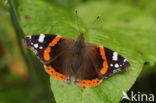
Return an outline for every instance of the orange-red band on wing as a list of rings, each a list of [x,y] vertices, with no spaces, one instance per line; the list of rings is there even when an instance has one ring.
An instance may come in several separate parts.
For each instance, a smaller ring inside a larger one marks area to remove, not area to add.
[[[79,82],[79,86],[86,87],[94,87],[100,84],[102,81],[101,79],[95,78],[96,79],[88,80],[80,80]]]
[[[51,42],[48,46],[44,51],[43,56],[44,60],[48,61],[52,58],[50,56],[51,48],[51,47],[55,46],[57,43],[62,37],[60,36],[56,36]]]
[[[68,80],[66,79],[70,78],[60,73],[56,72],[54,68],[53,67],[44,65],[45,71],[53,77],[58,80],[63,81]]]
[[[100,71],[100,72],[102,75],[106,73],[108,69],[108,65],[106,55],[105,56],[105,51],[103,46],[99,46],[100,56],[101,54],[103,61],[104,59],[103,64],[103,66],[101,70]]]

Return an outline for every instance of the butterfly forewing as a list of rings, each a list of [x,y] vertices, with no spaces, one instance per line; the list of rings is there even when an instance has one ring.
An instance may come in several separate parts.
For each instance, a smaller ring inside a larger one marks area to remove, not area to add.
[[[130,64],[127,59],[126,59],[122,56],[116,52],[111,50],[112,49],[109,49],[105,47],[104,46],[105,54],[105,55],[107,59],[108,66],[108,70],[106,74],[104,74],[105,79],[106,78],[113,75],[114,74],[118,72],[122,72],[127,70],[130,65]]]
[[[51,41],[55,39],[56,35],[51,34],[53,35],[47,34],[40,34],[38,35],[37,33],[36,35],[28,36],[24,38],[24,42],[26,47],[29,48],[34,52],[35,52],[35,53],[39,58],[42,62],[49,62],[45,60],[44,59],[44,52],[46,48],[47,48]]]

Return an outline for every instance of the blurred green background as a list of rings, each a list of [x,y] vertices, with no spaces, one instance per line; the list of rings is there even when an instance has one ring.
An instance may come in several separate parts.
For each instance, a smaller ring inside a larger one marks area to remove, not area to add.
[[[19,38],[21,38],[17,33],[21,32],[22,34],[22,28],[18,30],[15,28],[20,25],[15,25],[17,21],[13,21],[18,19],[17,18],[13,18],[12,14],[13,10],[13,6],[21,2],[16,2],[11,4],[6,0],[0,0],[0,103],[55,103],[54,97],[52,91],[51,93],[48,75],[43,71],[45,70],[39,70],[36,74],[35,70],[30,69],[30,65],[28,65],[30,60],[25,58],[27,58],[27,55],[23,54],[22,48],[20,43],[19,45]],[[129,95],[132,91],[139,91],[142,93],[151,93],[156,95],[156,62],[152,62],[152,66],[148,60],[146,63],[145,61],[142,71],[137,79],[135,83],[129,91]],[[154,0],[103,0],[109,2],[110,1],[112,4],[117,3],[125,3],[125,5],[129,5],[135,8],[137,7],[145,12],[150,15],[154,19],[152,23],[156,23],[156,1]],[[91,1],[89,0],[46,0],[46,2],[53,3],[58,6],[66,10],[68,10],[72,8],[76,5],[81,3],[81,4]],[[34,62],[35,60],[34,66],[35,64],[37,69],[38,68],[39,62],[37,62],[35,57],[34,59],[31,54],[31,59],[32,57]],[[156,40],[154,46],[153,51],[156,51]],[[128,19],[124,21],[129,24],[130,20]],[[154,30],[156,36],[156,26],[155,24]],[[25,19],[30,19],[29,17],[25,17]]]

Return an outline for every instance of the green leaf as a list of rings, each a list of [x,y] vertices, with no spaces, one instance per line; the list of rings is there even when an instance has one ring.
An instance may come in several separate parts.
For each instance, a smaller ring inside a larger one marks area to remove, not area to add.
[[[20,15],[21,24],[25,33],[25,34],[42,33],[53,33],[62,35],[71,36],[71,34],[73,38],[77,37],[78,34],[79,36],[79,32],[78,30],[79,28],[75,26],[76,24],[76,19],[73,13],[72,15],[71,12],[65,11],[57,7],[53,4],[51,4],[47,2],[41,2],[43,1],[37,2],[33,2],[29,0],[28,1],[24,1],[24,3],[20,3],[22,4],[18,7],[19,17]]]
[[[76,8],[78,11],[78,20],[74,12],[63,10],[52,3],[53,2],[49,3],[41,0],[37,2],[30,0],[22,1],[18,7],[18,14],[20,18],[20,23],[23,29],[25,34],[53,33],[61,35],[75,39],[79,34],[79,30],[85,32],[85,36],[86,42],[104,46],[112,49],[113,50],[118,52],[130,61],[131,66],[127,72],[119,73],[107,79],[104,79],[102,83],[98,87],[85,88],[72,84],[66,84],[56,80],[51,77],[50,80],[52,92],[53,92],[57,103],[114,103],[118,103],[123,95],[122,92],[129,90],[136,80],[142,68],[145,61],[151,62],[151,65],[156,62],[156,50],[154,50],[156,38],[155,34],[156,32],[155,26],[156,26],[154,17],[152,15],[145,12],[134,6],[122,3],[105,2],[101,1],[95,2],[90,2],[80,5]],[[97,16],[101,16],[99,20],[96,20]]]

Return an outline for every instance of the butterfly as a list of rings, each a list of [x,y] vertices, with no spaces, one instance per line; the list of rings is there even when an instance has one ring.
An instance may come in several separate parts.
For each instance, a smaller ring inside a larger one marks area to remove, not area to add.
[[[118,72],[120,72],[127,71],[130,66],[130,64],[127,59],[126,59],[122,56],[116,52],[110,49],[103,46],[99,46],[94,44],[86,43],[84,41],[84,37],[82,32],[76,40],[74,40],[59,35],[51,34],[38,34],[25,37],[24,40],[25,46],[35,52],[35,53],[41,62],[44,66],[46,72],[56,79],[63,82],[69,83],[71,82],[71,78],[74,78],[74,83],[77,85],[84,87],[93,87],[97,86],[101,83],[104,78],[107,78]]]

